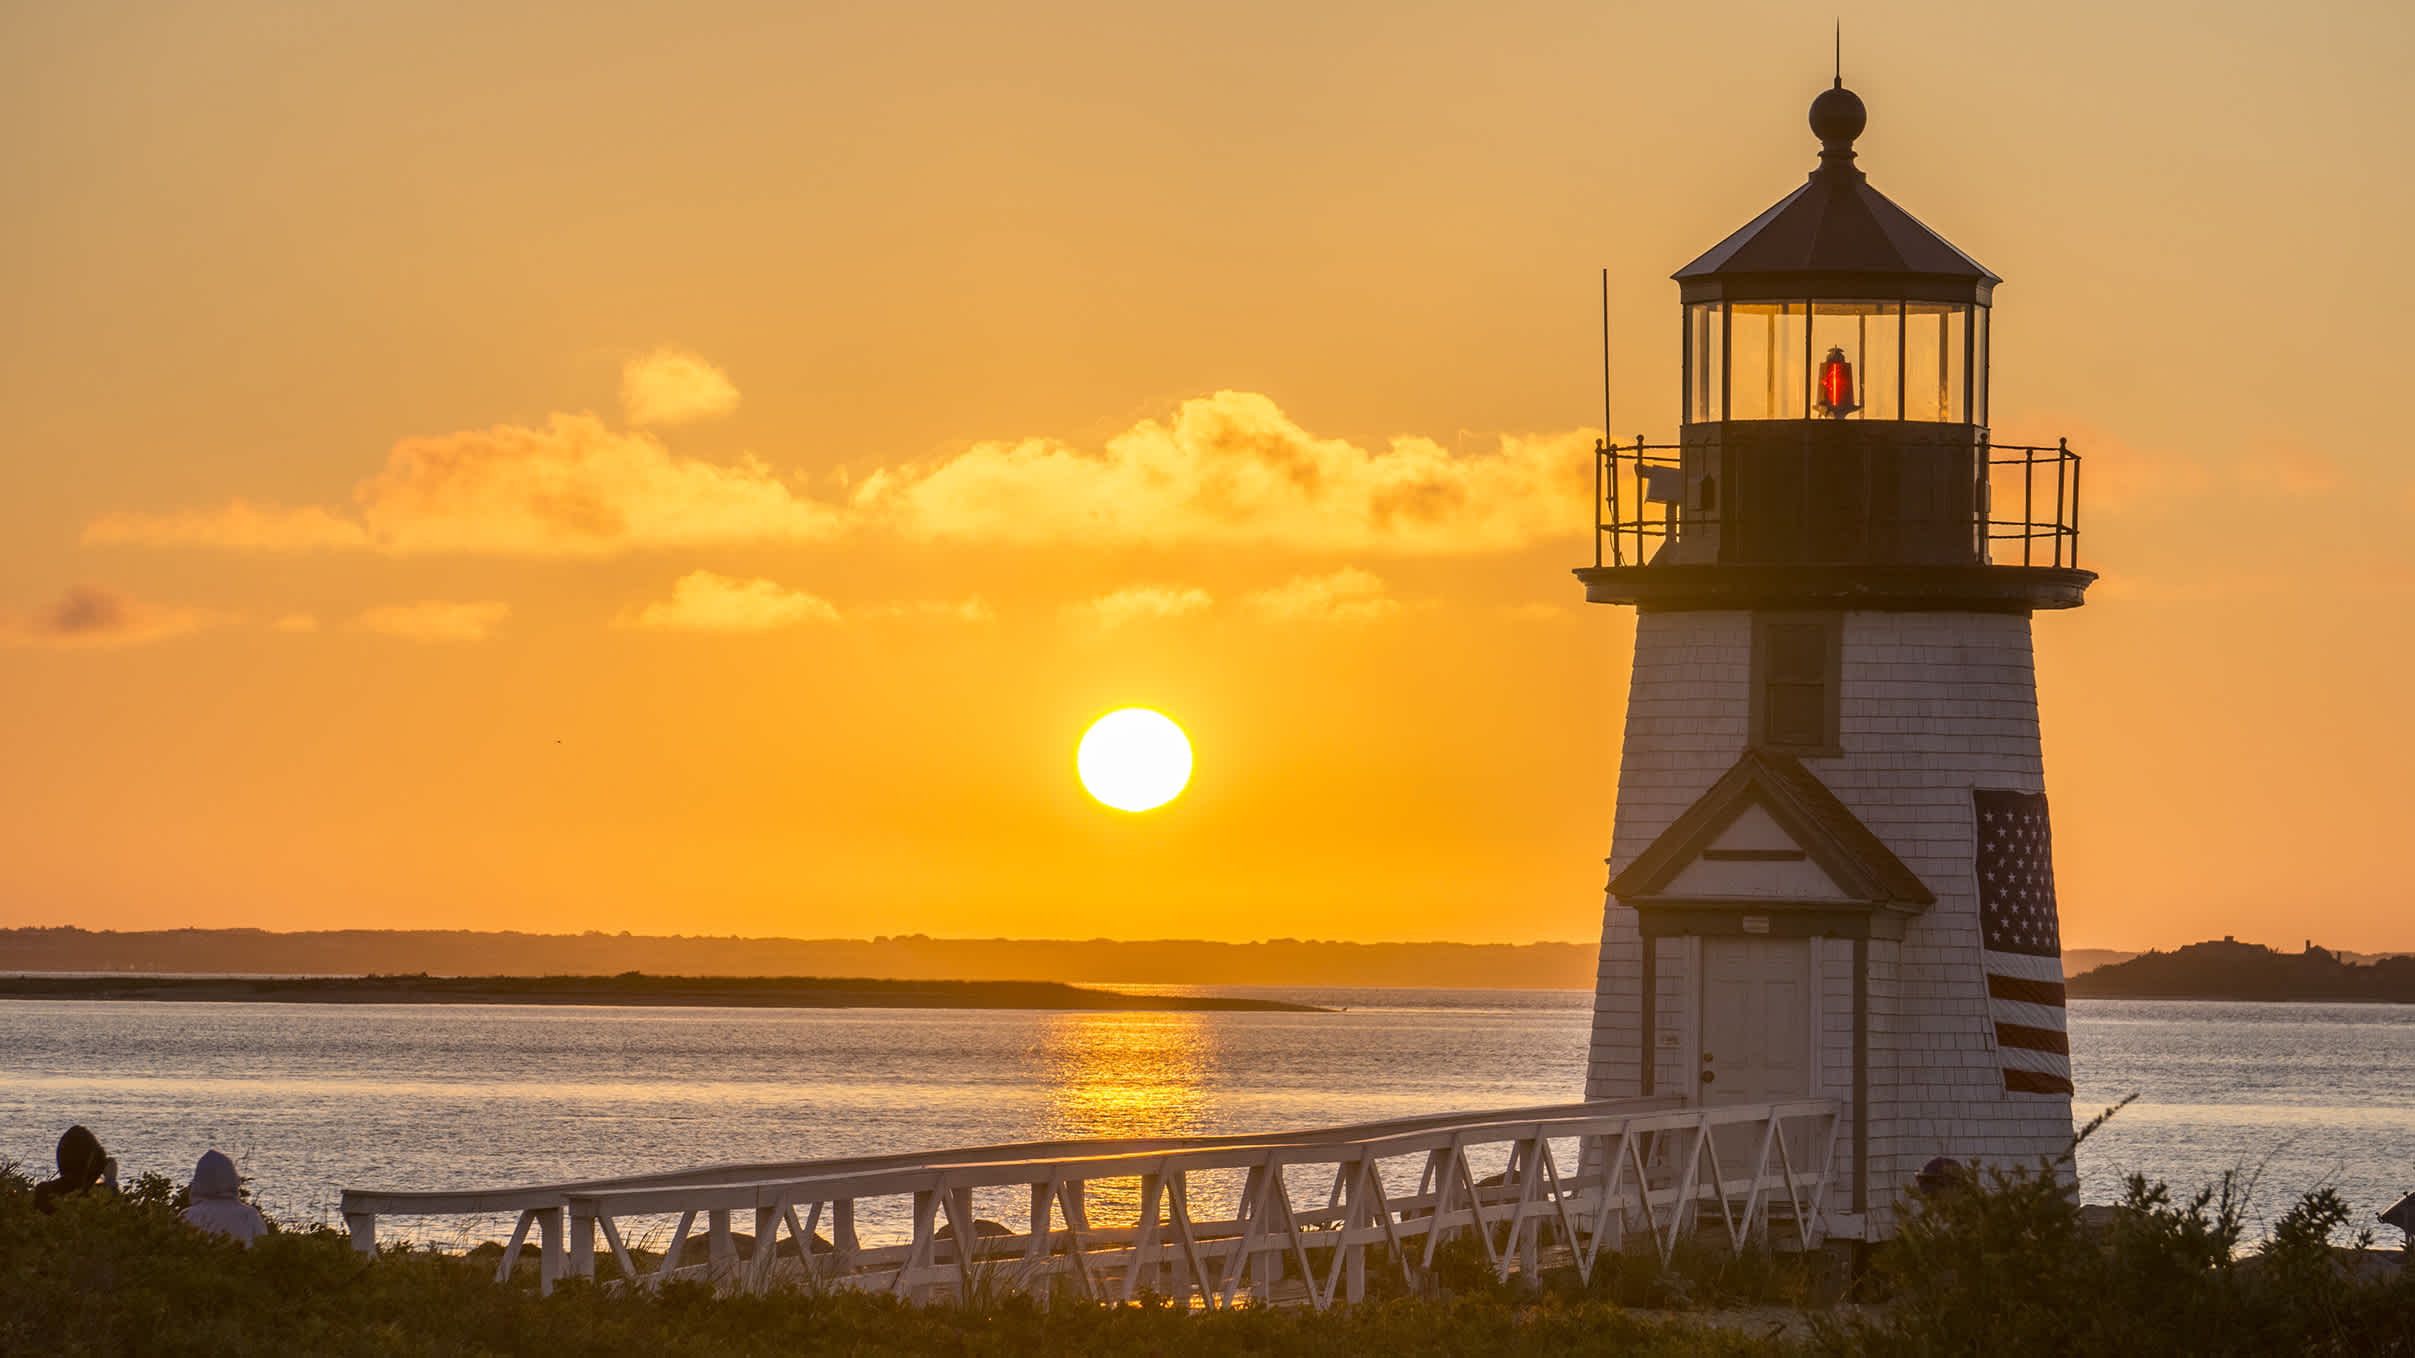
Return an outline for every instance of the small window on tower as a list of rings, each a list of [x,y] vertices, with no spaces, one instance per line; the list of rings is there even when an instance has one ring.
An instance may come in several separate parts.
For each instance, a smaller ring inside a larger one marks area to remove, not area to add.
[[[1754,638],[1752,736],[1754,744],[1804,755],[1833,755],[1841,753],[1838,737],[1838,695],[1841,661],[1839,638],[1841,619],[1833,615],[1757,616]]]

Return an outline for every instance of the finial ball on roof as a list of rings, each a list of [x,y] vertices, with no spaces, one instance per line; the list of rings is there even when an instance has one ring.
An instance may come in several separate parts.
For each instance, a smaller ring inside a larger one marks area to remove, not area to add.
[[[1840,84],[1822,92],[1811,105],[1809,119],[1811,130],[1825,144],[1850,144],[1865,128],[1867,115],[1863,102],[1857,95]]]

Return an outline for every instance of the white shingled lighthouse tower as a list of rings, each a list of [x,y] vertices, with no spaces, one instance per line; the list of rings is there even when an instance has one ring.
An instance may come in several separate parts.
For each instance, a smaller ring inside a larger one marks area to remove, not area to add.
[[[2077,568],[2078,457],[2064,448],[2007,447],[1989,440],[1989,338],[1995,276],[1870,186],[1854,160],[1865,106],[1838,81],[1810,109],[1822,153],[1807,182],[1681,271],[1683,424],[1675,445],[1610,445],[1600,451],[1596,565],[1577,571],[1590,601],[1639,609],[1587,1085],[1589,1098],[1662,1094],[1710,1104],[1812,1097],[1844,1103],[1831,1223],[1845,1238],[1888,1234],[1895,1202],[1928,1159],[2032,1163],[2069,1146],[2071,1087],[2031,637],[2034,613],[2079,606],[2093,574]]]

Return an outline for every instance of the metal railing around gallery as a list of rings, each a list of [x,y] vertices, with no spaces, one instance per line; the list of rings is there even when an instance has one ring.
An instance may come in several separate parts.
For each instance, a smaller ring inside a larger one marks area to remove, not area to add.
[[[375,1253],[379,1217],[517,1216],[496,1276],[511,1279],[534,1232],[540,1287],[607,1269],[606,1283],[647,1288],[686,1278],[734,1291],[788,1286],[892,1292],[915,1300],[1066,1290],[1097,1300],[1128,1301],[1147,1293],[1202,1307],[1303,1302],[1319,1309],[1365,1297],[1371,1271],[1391,1268],[1412,1289],[1431,1279],[1439,1252],[1462,1239],[1499,1278],[1567,1265],[1588,1281],[1602,1253],[1649,1248],[1664,1258],[1688,1235],[1707,1234],[1738,1250],[1758,1238],[1779,1249],[1812,1248],[1823,1239],[1840,1107],[1828,1099],[1690,1109],[1664,1097],[1449,1115],[1271,1135],[1045,1143],[783,1164],[723,1166],[663,1175],[447,1194],[346,1190],[342,1208],[357,1249]],[[663,1248],[645,1249],[634,1232],[675,1218]]]

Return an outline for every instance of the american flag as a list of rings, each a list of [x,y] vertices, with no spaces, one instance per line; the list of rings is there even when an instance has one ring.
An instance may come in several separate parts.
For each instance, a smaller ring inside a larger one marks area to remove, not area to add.
[[[1995,790],[1973,790],[1978,846],[1977,871],[1983,940],[1983,962],[2006,1091],[2067,1096],[2072,1093],[2047,799],[2043,794]]]

